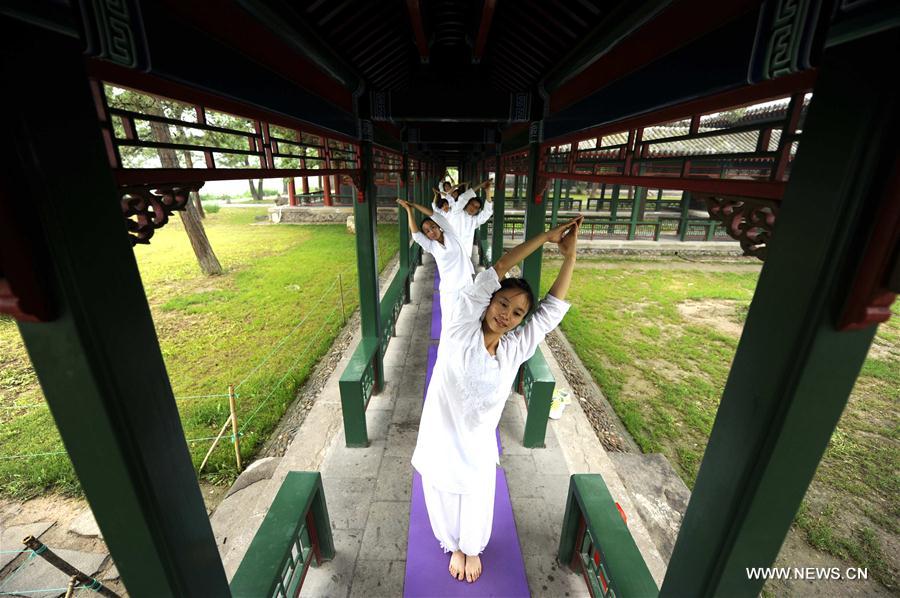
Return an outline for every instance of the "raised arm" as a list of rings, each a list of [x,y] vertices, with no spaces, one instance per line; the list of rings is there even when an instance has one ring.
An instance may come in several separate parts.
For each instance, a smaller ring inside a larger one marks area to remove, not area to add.
[[[568,229],[568,231],[558,242],[559,251],[563,258],[563,263],[555,280],[548,293],[560,300],[564,300],[569,288],[576,259],[576,253],[577,237],[583,217],[577,217],[575,226]]]
[[[400,198],[397,198],[397,203],[406,210],[407,214],[408,225],[411,233],[415,234],[416,233],[420,232],[418,225],[412,211],[411,204],[408,202]]]
[[[584,217],[580,215],[574,219],[551,230],[540,234],[526,240],[505,254],[495,263],[493,267],[497,273],[498,278],[502,279],[511,267],[523,260],[548,241],[560,243],[569,229],[577,228]],[[573,244],[572,252],[574,256],[574,241],[568,241]],[[563,294],[568,287],[568,283],[566,283]]]
[[[412,203],[409,202],[400,198],[397,198],[397,203],[403,206],[409,211],[414,208],[429,217],[433,216],[434,212],[430,207]]]

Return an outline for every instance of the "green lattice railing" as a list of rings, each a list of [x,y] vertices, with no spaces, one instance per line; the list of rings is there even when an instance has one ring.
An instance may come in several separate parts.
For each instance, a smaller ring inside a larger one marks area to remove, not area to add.
[[[317,565],[334,557],[334,546],[321,478],[319,472],[290,472],[286,477],[230,584],[231,594],[236,598],[284,598],[297,596],[310,566]]]
[[[597,474],[576,474],[571,476],[569,492],[557,559],[562,564],[568,564],[574,571],[582,573],[592,598],[603,598],[654,597],[658,595],[658,589],[628,529],[624,512],[612,498],[601,476]]]

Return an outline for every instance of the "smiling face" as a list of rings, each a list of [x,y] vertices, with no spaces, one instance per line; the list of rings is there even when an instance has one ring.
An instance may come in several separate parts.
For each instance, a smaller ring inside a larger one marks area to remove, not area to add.
[[[473,216],[477,215],[481,207],[481,203],[479,199],[473,198],[467,203],[464,209],[466,213]]]
[[[525,290],[518,288],[502,288],[494,294],[485,313],[484,323],[489,330],[502,335],[518,326],[531,308],[529,296]]]
[[[432,221],[427,220],[423,223],[422,228],[423,232],[427,238],[434,241],[443,242],[443,233],[439,226]]]
[[[443,190],[445,193],[449,193],[452,187],[450,183],[445,181],[444,183],[443,181]]]

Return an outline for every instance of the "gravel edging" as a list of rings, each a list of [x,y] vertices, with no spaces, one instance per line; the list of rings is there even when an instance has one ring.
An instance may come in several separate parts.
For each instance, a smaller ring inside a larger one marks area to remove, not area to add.
[[[546,337],[545,341],[552,351],[576,397],[581,401],[581,407],[592,426],[599,440],[607,452],[642,453],[638,445],[629,434],[587,369],[583,364],[561,330],[557,328]]]

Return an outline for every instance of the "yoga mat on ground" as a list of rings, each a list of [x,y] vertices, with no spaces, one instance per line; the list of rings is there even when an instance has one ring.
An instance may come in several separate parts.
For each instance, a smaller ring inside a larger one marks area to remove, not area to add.
[[[440,281],[440,276],[439,272],[436,267],[435,271],[434,280],[434,284],[433,288],[436,292],[438,290]]]
[[[434,291],[432,303],[431,335],[431,340],[437,340],[440,338],[441,328],[441,314],[442,316],[440,301],[440,291]]]
[[[504,471],[498,467],[497,473],[492,535],[482,557],[483,574],[475,583],[459,581],[450,576],[448,569],[450,555],[443,552],[432,532],[423,495],[421,478],[418,472],[414,472],[409,524],[408,548],[404,586],[404,598],[469,596],[474,597],[529,597],[530,593],[519,543]]]

